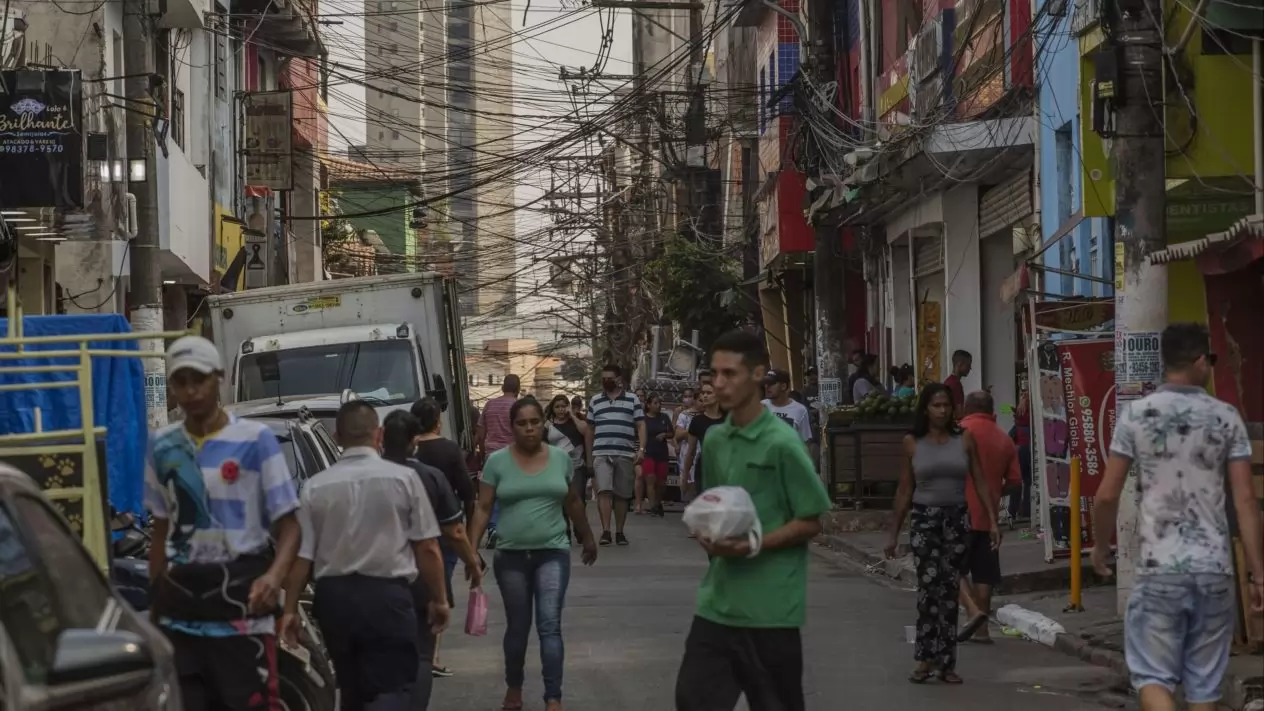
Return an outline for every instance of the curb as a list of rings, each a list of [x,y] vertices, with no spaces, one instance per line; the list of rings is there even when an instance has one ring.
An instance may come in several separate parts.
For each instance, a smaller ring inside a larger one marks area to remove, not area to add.
[[[997,610],[995,616],[1000,624],[1018,630],[1026,637],[1063,653],[1094,665],[1106,668],[1126,676],[1128,671],[1124,653],[1108,648],[1067,632],[1061,624],[1043,614],[1027,609],[1015,604],[1007,604]]]
[[[1090,664],[1108,669],[1117,674],[1122,685],[1128,686],[1129,673],[1125,657],[1122,652],[1066,632],[1062,625],[1044,615],[1013,604],[1007,604],[996,611],[995,615],[998,622],[1018,630],[1026,637]],[[1227,674],[1223,682],[1223,694],[1221,703],[1236,711],[1264,711],[1264,677],[1243,678]]]
[[[892,580],[909,583],[916,583],[916,573],[911,555],[907,554],[907,545],[902,543],[900,549],[905,552],[902,556],[894,559],[886,559],[884,555],[874,553],[848,542],[845,537],[833,534],[825,534],[817,537],[831,549],[854,561],[879,571]]]
[[[915,585],[917,581],[913,558],[906,543],[901,543],[899,550],[902,556],[894,559],[887,559],[881,554],[849,542],[845,535],[823,534],[817,538],[832,549],[857,562],[881,572],[893,580]],[[1011,595],[1058,590],[1069,588],[1070,580],[1070,570],[1067,566],[1003,575],[1001,584],[996,592],[997,595]],[[1091,566],[1086,565],[1084,578],[1087,588],[1105,583],[1092,572]]]

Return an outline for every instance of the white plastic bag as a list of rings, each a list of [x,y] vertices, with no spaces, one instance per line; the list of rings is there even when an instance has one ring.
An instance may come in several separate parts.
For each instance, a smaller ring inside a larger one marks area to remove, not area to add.
[[[762,538],[762,530],[755,506],[749,494],[744,488],[735,486],[722,486],[709,489],[698,496],[687,506],[683,515],[683,522],[693,535],[711,541],[746,537],[750,539],[752,552],[758,551]]]

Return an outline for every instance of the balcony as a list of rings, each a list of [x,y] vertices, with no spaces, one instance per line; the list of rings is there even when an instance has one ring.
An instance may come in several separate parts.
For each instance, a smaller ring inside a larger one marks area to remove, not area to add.
[[[169,145],[169,157],[157,156],[157,179],[160,256],[160,265],[164,281],[199,286],[206,286],[212,268],[211,253],[209,184],[206,179],[178,146]]]
[[[319,58],[322,50],[313,13],[315,5],[314,0],[237,0],[233,3],[232,12],[251,33],[255,41],[262,45],[271,47],[283,53],[296,57]]]
[[[158,27],[169,29],[201,29],[205,27],[204,20],[206,14],[211,11],[210,0],[165,0],[163,13],[157,18]]]

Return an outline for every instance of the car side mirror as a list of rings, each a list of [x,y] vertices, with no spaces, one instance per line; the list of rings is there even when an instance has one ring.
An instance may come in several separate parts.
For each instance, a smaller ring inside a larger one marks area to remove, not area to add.
[[[435,399],[440,408],[441,412],[446,412],[449,405],[447,389],[442,376],[434,374],[433,379],[434,388],[428,391],[426,394]]]
[[[48,686],[56,686],[86,682],[106,682],[111,695],[122,696],[135,692],[151,682],[155,666],[152,651],[144,640],[134,633],[120,631],[100,633],[92,629],[67,629],[59,635],[52,665],[47,677]]]

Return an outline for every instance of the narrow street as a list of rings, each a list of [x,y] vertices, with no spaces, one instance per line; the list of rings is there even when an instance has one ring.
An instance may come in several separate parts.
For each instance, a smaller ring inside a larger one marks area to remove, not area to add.
[[[814,557],[805,642],[807,708],[812,711],[859,710],[1021,708],[1025,711],[1077,711],[1101,708],[1108,679],[1100,669],[1082,664],[1031,642],[1001,638],[992,647],[965,646],[959,671],[967,682],[958,688],[935,683],[916,687],[905,680],[912,667],[912,647],[904,641],[904,625],[913,623],[914,595],[884,585],[838,563],[826,552],[818,550]],[[566,647],[565,702],[571,711],[666,711],[674,707],[673,692],[677,667],[692,614],[696,587],[706,564],[699,546],[687,538],[677,513],[663,520],[632,516],[628,526],[630,548],[604,547],[594,568],[580,568],[576,551],[563,625]],[[432,708],[438,711],[490,711],[498,708],[504,688],[500,646],[504,616],[497,590],[489,577],[491,608],[489,636],[477,640],[459,632],[464,619],[464,597],[454,616],[456,631],[443,639],[441,662],[456,672],[453,678],[436,680]],[[533,637],[527,665],[526,709],[542,709],[538,651]]]

